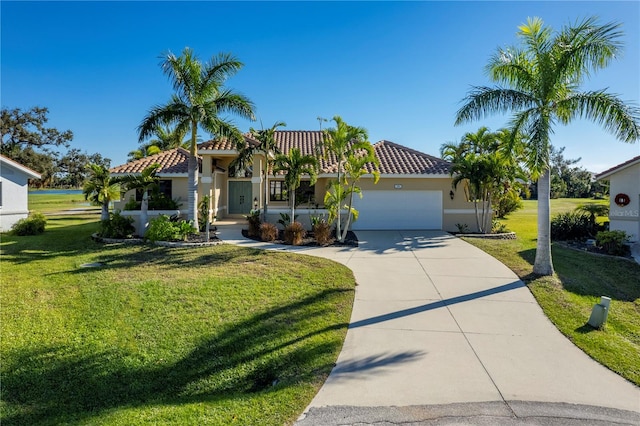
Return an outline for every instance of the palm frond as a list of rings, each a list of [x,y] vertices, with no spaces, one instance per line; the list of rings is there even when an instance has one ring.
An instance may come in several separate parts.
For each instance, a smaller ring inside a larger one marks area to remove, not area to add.
[[[600,25],[596,17],[590,17],[576,24],[563,28],[557,38],[555,51],[558,58],[558,69],[566,76],[572,75],[576,78],[578,83],[591,74],[589,72],[604,68],[617,57],[622,49],[622,39],[623,33],[620,29],[621,25],[612,22]]]
[[[255,120],[254,112],[255,106],[249,98],[242,94],[233,91],[229,89],[225,89],[216,96],[203,104],[207,108],[214,109],[219,113],[230,113],[249,120]]]
[[[577,93],[558,103],[557,109],[563,112],[562,117],[564,123],[568,122],[577,117],[588,119],[600,125],[615,136],[622,141],[630,143],[640,140],[640,109],[637,105],[626,103],[614,94],[610,94],[603,91],[596,91]]]
[[[457,111],[455,125],[459,125],[463,123],[484,118],[492,114],[512,111],[516,111],[523,108],[530,108],[536,104],[536,99],[531,94],[518,90],[499,87],[494,88],[475,86],[463,100],[464,105]]]
[[[208,85],[214,82],[220,85],[228,78],[236,74],[244,65],[243,63],[230,53],[220,53],[214,56],[205,64],[202,80],[205,85]]]
[[[158,127],[163,126],[169,126],[177,123],[177,128],[184,128],[190,124],[190,113],[186,105],[174,96],[169,104],[163,105],[157,105],[151,108],[149,112],[143,119],[137,129],[139,136],[139,143],[154,135]]]

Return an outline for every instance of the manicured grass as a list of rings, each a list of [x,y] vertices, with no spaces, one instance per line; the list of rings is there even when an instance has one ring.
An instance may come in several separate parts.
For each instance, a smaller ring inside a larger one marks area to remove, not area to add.
[[[537,201],[525,201],[525,208],[513,214],[505,221],[509,229],[516,232],[517,240],[491,240],[465,239],[489,253],[507,265],[526,283],[546,314],[558,329],[589,355],[612,370],[636,384],[640,384],[640,265],[630,260],[599,256],[562,247],[556,244],[551,247],[556,273],[553,277],[537,277],[531,272],[535,254],[537,225],[536,221]],[[600,296],[612,297],[611,306],[607,324],[602,330],[595,330],[586,324],[594,304],[599,303]],[[592,200],[561,199],[551,201],[552,216],[558,212],[572,210],[578,205]]]
[[[37,211],[46,214],[76,208],[85,208],[99,211],[101,207],[95,206],[90,206],[82,194],[53,194],[43,193],[36,190],[29,192],[28,207],[30,211]]]
[[[348,268],[325,259],[247,249],[229,245],[192,249],[145,246],[100,245],[90,240],[90,234],[97,229],[97,216],[51,216],[44,235],[29,237],[2,236],[2,248],[1,373],[0,423],[4,425],[103,424],[198,424],[279,425],[292,423],[309,403],[332,368],[343,343],[351,311],[355,282]],[[81,268],[83,263],[102,262],[102,268]]]

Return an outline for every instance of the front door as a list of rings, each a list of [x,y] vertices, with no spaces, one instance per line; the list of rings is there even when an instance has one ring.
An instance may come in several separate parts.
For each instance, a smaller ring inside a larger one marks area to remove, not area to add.
[[[248,214],[252,208],[252,183],[249,181],[229,181],[229,198],[228,202],[229,206],[228,214]]]

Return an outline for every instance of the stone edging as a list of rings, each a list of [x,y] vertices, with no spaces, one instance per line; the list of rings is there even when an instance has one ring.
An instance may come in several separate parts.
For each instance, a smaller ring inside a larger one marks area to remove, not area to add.
[[[99,237],[97,233],[93,233],[91,236],[92,239],[97,242],[108,243],[112,243],[135,244],[140,244],[144,243],[144,240],[140,238],[117,239],[111,238]]]
[[[475,238],[486,239],[500,239],[504,240],[509,239],[516,239],[516,232],[506,232],[508,233],[485,234],[453,234],[454,236],[459,237]]]
[[[219,245],[225,242],[221,240],[214,240],[216,241],[204,242],[193,242],[167,241],[158,241],[154,242],[155,245],[167,247],[195,247],[210,246]],[[140,238],[118,239],[99,237],[96,232],[90,236],[94,241],[110,244],[118,243],[129,244],[144,244],[146,241]]]
[[[158,241],[154,242],[155,245],[167,247],[194,247],[213,246],[217,245],[224,244],[224,241],[220,240],[214,240],[216,241],[202,242],[191,242],[169,241]]]

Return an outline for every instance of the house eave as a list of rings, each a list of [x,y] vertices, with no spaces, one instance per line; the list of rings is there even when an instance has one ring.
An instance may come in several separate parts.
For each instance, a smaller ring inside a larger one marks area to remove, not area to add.
[[[0,162],[4,163],[9,166],[25,174],[30,178],[37,179],[41,179],[41,174],[7,157],[0,155]]]
[[[628,161],[603,172],[595,176],[595,181],[605,180],[612,175],[613,175],[635,165],[640,164],[640,155]]]
[[[186,178],[188,177],[188,173],[157,173],[156,176],[160,178],[182,178],[182,177]],[[109,174],[113,177],[118,177],[130,175],[134,176],[138,176],[142,173],[138,172],[133,172],[131,173],[111,173]],[[203,174],[199,173],[199,177]]]
[[[197,151],[198,155],[210,155],[229,156],[236,156],[238,155],[238,151],[234,150],[199,150]]]

